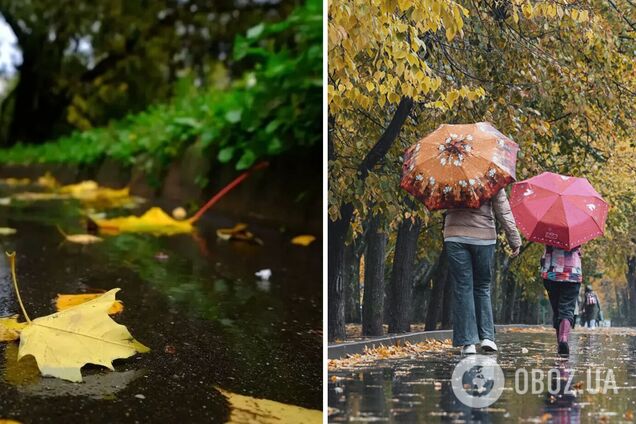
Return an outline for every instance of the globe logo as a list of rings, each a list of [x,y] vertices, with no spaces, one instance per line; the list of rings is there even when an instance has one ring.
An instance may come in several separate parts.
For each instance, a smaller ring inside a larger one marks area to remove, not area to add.
[[[475,355],[471,355],[463,359],[456,365],[451,378],[451,384],[453,392],[459,401],[472,408],[484,408],[489,406],[498,400],[503,391],[505,380],[503,372],[493,356]]]

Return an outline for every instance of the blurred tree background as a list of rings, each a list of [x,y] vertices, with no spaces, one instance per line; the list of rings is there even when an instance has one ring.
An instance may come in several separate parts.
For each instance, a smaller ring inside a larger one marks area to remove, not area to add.
[[[22,58],[13,76],[5,69],[6,89],[0,112],[0,144],[5,147],[0,156],[3,163],[93,163],[109,156],[130,165],[138,165],[156,171],[166,166],[189,145],[199,142],[203,151],[245,169],[259,158],[279,154],[296,148],[317,147],[321,138],[322,5],[320,1],[250,0],[227,1],[173,0],[107,0],[89,1],[0,0],[0,13],[13,32]]]

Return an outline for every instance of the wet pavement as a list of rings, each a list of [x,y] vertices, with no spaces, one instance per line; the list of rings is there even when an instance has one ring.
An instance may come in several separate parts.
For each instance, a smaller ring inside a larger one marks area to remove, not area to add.
[[[222,422],[229,414],[228,403],[215,387],[241,394],[321,410],[322,398],[322,337],[321,242],[306,247],[293,245],[288,241],[297,234],[251,222],[250,230],[263,240],[264,245],[217,240],[216,228],[234,226],[236,220],[210,213],[198,223],[198,234],[161,237],[139,234],[106,235],[104,243],[81,245],[64,242],[55,226],[59,225],[69,233],[83,232],[81,211],[77,202],[56,200],[0,206],[0,226],[17,228],[17,234],[0,238],[0,250],[17,251],[17,271],[22,297],[31,318],[54,313],[53,300],[58,293],[78,293],[121,288],[118,298],[124,302],[125,310],[114,319],[127,326],[136,339],[151,348],[151,352],[114,362],[116,373],[92,366],[83,367],[84,383],[77,384],[40,376],[31,357],[16,363],[17,343],[0,343],[0,418],[11,418],[27,423],[70,422],[76,423],[179,422],[185,423]],[[0,317],[19,312],[6,262],[0,258]],[[260,281],[253,274],[262,268],[270,268],[273,274],[269,282]]]
[[[345,370],[331,371],[328,387],[329,422],[365,423],[370,422],[408,423],[463,422],[498,423],[518,422],[563,423],[634,422],[636,402],[636,337],[633,330],[628,333],[613,328],[611,332],[577,331],[572,336],[572,353],[568,359],[559,358],[556,354],[553,334],[548,332],[534,333],[509,332],[497,335],[500,352],[495,357],[505,376],[505,385],[501,397],[491,406],[481,409],[467,407],[459,401],[452,390],[451,377],[454,367],[462,358],[456,350],[425,354],[414,358],[381,361],[370,367]]]

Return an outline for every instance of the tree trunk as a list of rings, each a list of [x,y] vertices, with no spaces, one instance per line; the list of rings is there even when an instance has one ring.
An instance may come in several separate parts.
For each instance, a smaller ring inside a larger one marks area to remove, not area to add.
[[[362,317],[362,334],[365,336],[376,336],[383,335],[384,289],[385,255],[385,251],[387,239],[385,232],[381,227],[381,217],[377,215],[369,220],[366,238],[365,271]]]
[[[35,35],[19,42],[23,56],[23,63],[18,67],[19,78],[13,93],[14,101],[12,115],[5,144],[12,145],[19,141],[28,142],[40,142],[60,134],[61,127],[68,128],[64,117],[69,101],[65,93],[55,93],[51,87],[55,87],[55,76],[61,62],[61,54],[56,47],[49,44]],[[48,52],[43,53],[44,47]]]
[[[448,274],[447,266],[448,266],[445,249],[443,247],[439,260],[439,264],[433,278],[433,284],[430,298],[428,304],[425,326],[425,330],[434,330],[437,328],[437,324],[441,315],[441,311],[444,291]]]
[[[415,276],[413,281],[415,282],[413,291],[412,316],[413,322],[417,322],[424,323],[426,319],[426,312],[428,305],[427,299],[430,295],[430,284],[431,278],[437,268],[438,259],[432,264],[422,260],[414,272]]]
[[[412,221],[410,219],[406,219],[399,225],[395,248],[391,278],[391,300],[389,312],[389,333],[396,333],[409,332],[412,316],[413,273],[414,269],[418,238],[422,225],[421,219],[417,218]]]
[[[351,203],[340,206],[340,218],[335,221],[329,220],[328,225],[328,297],[328,342],[337,339],[343,339],[345,334],[343,276],[344,268],[344,248],[345,240],[353,213],[353,207]],[[386,154],[399,134],[403,125],[413,106],[413,99],[403,96],[390,123],[380,138],[363,160],[359,168],[360,178],[365,179],[369,172]],[[336,155],[331,136],[328,136],[328,150],[330,160],[334,159]],[[333,127],[333,118],[330,119]]]
[[[344,258],[345,242],[346,236],[349,229],[349,224],[353,211],[353,205],[349,204],[341,207],[341,218],[335,221],[329,220],[328,225],[328,321],[328,341],[341,340],[346,338],[345,327],[344,298],[344,280],[345,262]]]
[[[503,319],[502,323],[508,324],[512,322],[515,303],[515,299],[516,283],[515,279],[508,275],[507,268],[504,275],[502,279],[505,283],[504,292],[505,293],[503,305]]]
[[[361,240],[356,239],[351,244],[346,247],[345,254],[345,264],[347,272],[347,277],[345,283],[345,323],[361,323],[360,298],[360,254],[358,246]]]

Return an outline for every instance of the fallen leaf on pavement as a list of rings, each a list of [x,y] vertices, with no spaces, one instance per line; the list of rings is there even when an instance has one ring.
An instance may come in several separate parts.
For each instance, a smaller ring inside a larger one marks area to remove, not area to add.
[[[37,184],[44,187],[52,189],[56,188],[59,184],[59,183],[54,176],[47,172],[46,174],[42,176],[37,179]]]
[[[87,294],[58,294],[56,300],[55,306],[57,311],[61,311],[69,308],[74,307],[95,299],[102,295],[101,293],[89,293]],[[123,306],[123,302],[117,299],[112,305],[108,311],[108,315],[113,315],[122,312],[124,308]]]
[[[16,340],[19,338],[20,332],[27,324],[22,322],[21,323],[17,322],[18,315],[12,315],[14,316],[0,318],[0,342],[3,342]]]
[[[60,233],[65,239],[65,240],[73,243],[82,244],[92,244],[104,241],[103,239],[97,236],[90,234],[70,234],[72,235],[67,234],[58,226],[57,228]]]
[[[293,244],[304,246],[307,246],[311,244],[311,243],[315,241],[316,237],[312,235],[301,235],[294,237],[291,241],[292,245]]]
[[[89,234],[75,234],[71,235],[67,235],[66,240],[73,243],[84,244],[92,244],[97,243],[103,241],[100,237]]]
[[[45,376],[51,376],[74,382],[82,382],[81,368],[88,363],[106,367],[114,371],[112,361],[116,359],[127,358],[137,353],[149,352],[148,348],[134,339],[126,327],[115,322],[108,315],[108,311],[116,301],[115,295],[120,289],[113,289],[86,303],[43,317],[30,320],[24,307],[19,293],[15,271],[15,253],[8,254],[15,291],[27,324],[21,331],[18,360],[31,354],[35,359],[41,373]]]
[[[59,193],[67,194],[76,199],[90,201],[110,200],[120,198],[124,198],[129,197],[129,188],[125,187],[121,189],[115,189],[99,186],[95,181],[87,180],[79,183],[63,186],[58,189]]]
[[[188,233],[193,231],[193,227],[189,220],[177,221],[164,212],[161,208],[156,207],[152,207],[140,217],[136,216],[131,216],[108,219],[93,219],[101,232],[109,233],[132,232],[139,232],[169,235],[183,233]]]
[[[216,231],[217,237],[223,240],[232,240],[254,242],[261,245],[263,244],[261,240],[257,238],[254,234],[247,230],[247,224],[241,223],[237,223],[234,227],[230,228],[221,228]]]
[[[230,405],[230,416],[227,422],[231,424],[250,424],[254,423],[265,424],[305,424],[322,423],[322,411],[309,409],[277,402],[265,399],[260,399],[233,393],[224,390],[218,389],[227,399]]]
[[[28,202],[32,201],[51,200],[64,199],[68,199],[70,196],[58,193],[40,192],[21,192],[21,193],[12,194],[11,198],[15,200]]]

